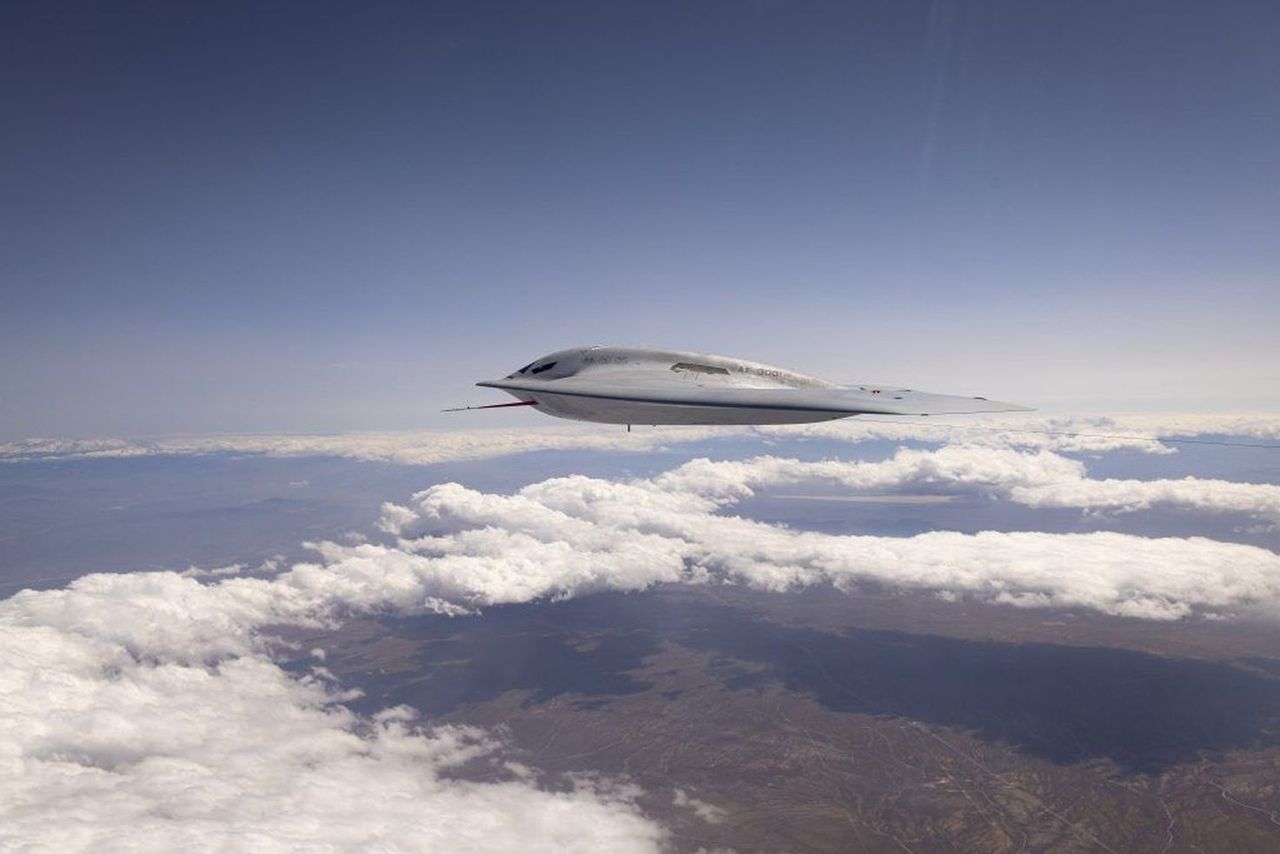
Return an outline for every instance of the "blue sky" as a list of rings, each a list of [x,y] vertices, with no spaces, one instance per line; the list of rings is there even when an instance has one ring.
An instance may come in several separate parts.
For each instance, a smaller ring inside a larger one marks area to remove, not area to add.
[[[506,372],[540,353],[583,342],[638,343],[735,353],[832,377],[990,395],[1051,409],[1280,409],[1280,239],[1280,8],[1271,3],[888,3],[11,4],[0,15],[0,93],[8,120],[0,145],[0,437],[259,430],[321,431],[492,423],[493,412],[448,421],[440,406],[489,400],[470,382]],[[536,423],[537,415],[500,413],[506,424]]]

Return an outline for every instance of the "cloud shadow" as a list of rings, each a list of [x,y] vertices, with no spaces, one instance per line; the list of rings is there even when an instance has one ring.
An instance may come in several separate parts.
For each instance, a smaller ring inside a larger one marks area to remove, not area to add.
[[[1117,648],[969,640],[893,631],[854,629],[827,631],[790,627],[686,593],[602,594],[570,601],[491,608],[479,617],[428,617],[388,620],[395,637],[413,642],[413,675],[379,677],[367,670],[355,681],[367,689],[369,709],[403,701],[434,717],[517,690],[527,692],[526,707],[570,694],[579,708],[606,708],[611,698],[651,691],[654,703],[678,702],[635,674],[665,643],[712,655],[705,675],[734,691],[761,691],[774,687],[811,696],[831,712],[894,716],[964,730],[1058,764],[1108,759],[1131,772],[1151,773],[1196,759],[1200,753],[1280,744],[1280,681],[1260,665],[1165,657]]]

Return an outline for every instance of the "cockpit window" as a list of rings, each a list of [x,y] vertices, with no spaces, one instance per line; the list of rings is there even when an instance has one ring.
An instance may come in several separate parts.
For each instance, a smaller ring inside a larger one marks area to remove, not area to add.
[[[531,374],[538,374],[553,368],[557,363],[553,361],[541,365],[532,369]]]

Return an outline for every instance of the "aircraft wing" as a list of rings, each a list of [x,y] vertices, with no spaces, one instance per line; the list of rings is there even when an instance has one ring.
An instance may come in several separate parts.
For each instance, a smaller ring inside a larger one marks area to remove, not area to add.
[[[748,410],[808,412],[837,414],[930,415],[1015,411],[1026,411],[1025,407],[974,397],[931,394],[911,390],[874,387],[765,387],[718,384],[706,385],[644,377],[618,378],[614,381],[585,377],[567,377],[562,379],[542,381],[521,378],[479,382],[479,386],[496,388],[535,399],[539,394],[670,406],[724,408]]]

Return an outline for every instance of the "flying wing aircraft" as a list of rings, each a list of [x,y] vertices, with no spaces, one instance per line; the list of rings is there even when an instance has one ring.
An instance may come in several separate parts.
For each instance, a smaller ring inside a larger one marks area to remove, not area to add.
[[[462,409],[481,409],[529,406],[556,417],[609,424],[688,425],[754,425],[817,422],[864,414],[897,415],[926,415],[1020,411],[1028,408],[979,398],[936,394],[870,384],[842,385],[778,367],[731,357],[690,352],[604,346],[593,346],[559,351],[533,361],[502,379],[479,382],[477,386],[501,389],[516,398],[517,402]]]

